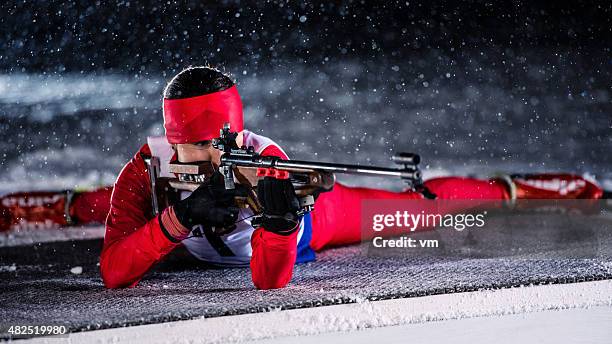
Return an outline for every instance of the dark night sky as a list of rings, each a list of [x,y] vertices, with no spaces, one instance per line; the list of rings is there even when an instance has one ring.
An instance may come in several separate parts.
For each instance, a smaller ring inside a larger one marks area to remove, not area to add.
[[[464,49],[498,50],[509,49],[515,53],[536,47],[583,52],[610,52],[612,13],[610,2],[515,1],[413,2],[372,3],[356,1],[328,2],[301,4],[278,2],[247,4],[237,1],[225,1],[220,4],[208,4],[198,1],[93,1],[8,1],[0,5],[4,14],[0,19],[2,54],[0,58],[0,68],[7,72],[112,70],[118,72],[166,71],[171,73],[189,64],[203,62],[257,65],[273,65],[280,59],[297,58],[311,64],[318,64],[327,57],[356,57],[361,59],[400,58],[404,55],[424,50],[438,49],[457,54]]]

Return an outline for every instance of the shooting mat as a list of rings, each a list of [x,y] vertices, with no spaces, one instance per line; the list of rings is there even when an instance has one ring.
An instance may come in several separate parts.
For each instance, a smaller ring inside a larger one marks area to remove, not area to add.
[[[612,233],[612,218],[608,216],[589,217],[589,222],[574,218],[581,228],[576,232],[554,233],[554,224],[567,223],[568,216],[534,214],[516,219],[499,218],[491,229],[448,240],[468,241],[473,249],[468,255],[369,255],[365,244],[326,250],[318,254],[317,261],[296,266],[293,279],[288,287],[279,290],[259,291],[251,283],[249,270],[245,268],[223,269],[208,267],[190,257],[186,251],[179,249],[153,270],[135,289],[105,290],[98,272],[98,256],[102,242],[98,239],[48,243],[25,246],[0,248],[0,324],[66,324],[72,332],[188,319],[202,316],[211,317],[293,308],[312,307],[351,302],[364,299],[375,300],[471,291],[483,288],[501,288],[531,284],[568,283],[612,278]],[[542,221],[546,221],[547,235],[571,244],[555,248],[551,258],[539,254],[542,243],[526,240],[519,245],[525,250],[519,255],[500,250],[497,244],[525,237],[537,230],[542,231]],[[435,231],[421,234],[424,238],[440,237]],[[82,267],[82,273],[76,274],[70,271],[77,266]]]

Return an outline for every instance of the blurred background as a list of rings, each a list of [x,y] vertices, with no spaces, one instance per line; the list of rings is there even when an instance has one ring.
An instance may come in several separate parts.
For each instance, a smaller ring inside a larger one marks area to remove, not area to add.
[[[0,193],[40,189],[86,188],[113,183],[123,165],[151,135],[162,135],[161,93],[166,82],[186,66],[211,64],[233,75],[245,105],[246,128],[274,139],[294,158],[351,163],[389,165],[393,152],[410,151],[421,153],[426,177],[450,174],[488,176],[501,172],[567,171],[590,174],[612,187],[612,5],[609,1],[593,2],[508,1],[382,2],[348,1],[299,3],[226,1],[205,3],[200,1],[4,1],[0,6],[0,177]],[[367,185],[400,189],[399,182],[372,179]],[[343,178],[346,183],[357,184],[365,181]]]

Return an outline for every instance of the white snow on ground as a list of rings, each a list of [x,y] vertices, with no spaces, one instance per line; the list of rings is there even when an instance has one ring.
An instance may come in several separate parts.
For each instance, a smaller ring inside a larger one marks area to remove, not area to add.
[[[104,235],[104,226],[100,225],[101,226],[79,227],[71,227],[51,229],[14,230],[6,232],[0,232],[0,247],[14,246],[31,245],[36,243],[88,239],[102,238]]]
[[[122,166],[125,162],[117,158],[107,158],[101,161],[99,157],[99,148],[83,146],[79,147],[70,147],[63,149],[42,150],[20,154],[20,164],[7,169],[2,174],[0,178],[0,195],[16,192],[33,191],[37,190],[44,191],[55,191],[69,189],[76,189],[80,191],[92,190],[102,186],[113,185],[117,177],[116,172],[91,169],[83,173],[61,174],[50,174],[44,167],[54,168],[53,166],[63,165],[67,160],[78,161],[79,166],[87,165],[92,166]]]
[[[134,78],[130,76],[113,74],[100,76],[91,74],[89,78],[84,78],[82,74],[68,74],[59,75],[55,74],[0,74],[0,104],[19,104],[23,106],[29,105],[37,107],[29,114],[32,118],[42,121],[47,121],[58,115],[70,115],[82,110],[112,109],[150,105],[148,100],[144,96],[159,95],[160,80],[154,81]],[[23,114],[6,111],[3,115],[16,117]]]
[[[584,313],[596,317],[610,312],[612,305],[612,280],[569,284],[537,286],[495,290],[486,290],[464,293],[448,294],[311,308],[191,320],[70,334],[67,338],[38,338],[28,341],[34,343],[209,343],[244,342],[258,340],[279,339],[273,342],[296,342],[296,336],[319,335],[317,342],[336,342],[338,338],[373,338],[380,341],[387,338],[374,335],[371,329],[410,324],[422,324],[422,331],[429,331],[451,342],[455,342],[454,338],[467,341],[469,335],[486,327],[492,331],[487,334],[502,336],[501,340],[513,341],[515,334],[512,325],[513,320],[517,327],[529,325],[533,332],[540,327],[547,329],[536,333],[545,339],[554,338],[571,328],[570,324],[578,323]],[[520,317],[504,317],[508,315],[524,314],[543,311],[600,307],[590,313],[577,311],[566,314],[554,314],[560,321],[558,325],[550,322],[547,315],[528,315],[535,323],[517,321]],[[581,331],[598,335],[608,327],[611,319],[609,315],[594,323],[583,323]],[[381,333],[405,333],[406,327],[388,329]],[[439,322],[453,319],[473,319],[462,324]],[[397,342],[412,341],[410,337],[401,337]],[[426,342],[427,337],[417,337],[422,339],[415,342]],[[498,333],[492,325],[505,330]],[[300,337],[298,341],[307,341],[308,337]],[[539,338],[529,338],[529,342],[536,342]]]
[[[493,343],[499,344],[508,343],[543,343],[557,344],[571,342],[609,344],[612,337],[612,308],[608,306],[600,306],[586,309],[552,310],[523,314],[450,320],[376,328],[346,333],[328,333],[310,336],[296,337],[283,337],[252,342],[259,344],[275,344],[279,343],[306,344],[334,343],[339,344],[369,344],[377,342],[403,344],[407,343],[454,344]]]
[[[0,272],[12,272],[16,271],[17,268],[15,264],[14,263],[10,265],[0,265]]]

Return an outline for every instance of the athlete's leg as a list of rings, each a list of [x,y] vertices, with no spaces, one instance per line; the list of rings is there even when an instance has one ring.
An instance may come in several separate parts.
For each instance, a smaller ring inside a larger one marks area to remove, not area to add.
[[[420,193],[409,191],[399,193],[375,189],[347,187],[337,182],[332,191],[320,195],[315,204],[315,209],[312,214],[313,228],[313,237],[311,241],[311,247],[316,250],[328,247],[358,243],[362,240],[362,236],[360,223],[361,219],[361,201],[367,199],[396,199],[400,200],[417,199],[425,199]],[[496,200],[509,198],[508,188],[503,181],[488,181],[466,178],[447,177],[433,179],[425,183],[426,187],[440,199],[492,199]],[[387,232],[388,236],[395,233]]]
[[[500,180],[481,180],[472,178],[452,177],[441,177],[429,180],[424,183],[429,190],[436,195],[436,199],[455,200],[472,200],[489,199],[494,200],[509,199],[508,184]]]
[[[79,192],[74,195],[70,206],[70,215],[74,223],[79,224],[100,223],[104,223],[110,208],[110,199],[113,187],[104,187],[91,191]]]

